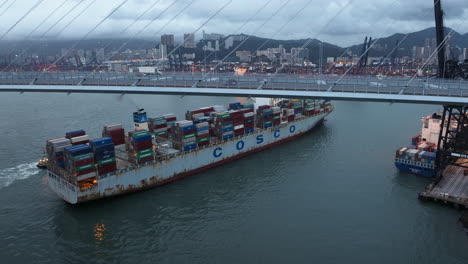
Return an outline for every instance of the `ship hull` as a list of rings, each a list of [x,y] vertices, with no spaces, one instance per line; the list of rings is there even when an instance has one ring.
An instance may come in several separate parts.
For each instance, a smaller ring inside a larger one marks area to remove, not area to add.
[[[86,190],[81,190],[75,185],[69,182],[49,171],[49,185],[58,195],[66,201],[72,204],[79,203],[136,192],[170,183],[207,170],[260,151],[279,145],[297,138],[312,130],[313,128],[322,123],[325,117],[329,113],[324,113],[319,115],[306,118],[272,128],[260,131],[230,140],[215,144],[152,163],[146,166],[137,167],[120,170],[114,175],[105,175],[99,176],[97,186]]]
[[[434,178],[435,176],[435,169],[432,169],[420,167],[408,164],[406,164],[399,162],[395,162],[395,166],[401,171],[407,173],[413,174],[419,176],[421,176],[429,178]]]

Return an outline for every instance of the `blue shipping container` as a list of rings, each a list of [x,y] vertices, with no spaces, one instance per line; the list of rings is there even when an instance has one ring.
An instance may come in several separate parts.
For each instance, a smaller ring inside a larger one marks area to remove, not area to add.
[[[137,143],[145,141],[152,140],[152,138],[151,133],[150,135],[146,135],[138,137],[132,139],[133,142],[137,142]]]
[[[70,135],[71,136],[75,134],[83,133],[85,134],[87,133],[83,130],[79,130],[75,131],[67,132],[66,135],[67,139]]]
[[[245,133],[250,133],[254,132],[254,129],[247,129],[246,128]]]
[[[221,130],[224,132],[228,132],[233,131],[233,127],[228,127],[230,128],[225,128]]]
[[[198,146],[195,144],[191,144],[193,145],[188,145],[183,147],[184,152],[185,151],[193,149],[194,149]]]
[[[65,148],[65,153],[69,153],[69,155],[74,156],[76,156],[91,153],[92,151],[91,147],[86,145],[81,145],[77,146]]]
[[[197,128],[197,131],[204,131],[209,130],[209,127],[207,126],[205,127],[203,127]]]
[[[223,140],[229,139],[233,138],[234,135],[233,134],[229,135],[223,136]]]
[[[111,138],[107,137],[105,137],[103,138],[90,140],[90,144],[93,148],[104,145],[111,144],[113,143]]]
[[[195,127],[197,126],[191,125],[190,126],[182,127],[181,130],[185,132],[186,131],[192,130],[197,128]]]

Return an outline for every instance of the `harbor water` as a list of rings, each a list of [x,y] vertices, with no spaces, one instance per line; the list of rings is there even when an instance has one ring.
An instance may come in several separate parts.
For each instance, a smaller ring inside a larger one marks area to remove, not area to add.
[[[34,165],[41,156],[46,139],[63,136],[66,131],[84,129],[92,136],[98,137],[104,124],[123,123],[128,130],[132,121],[132,111],[144,107],[149,116],[174,112],[180,120],[186,110],[212,105],[226,105],[241,98],[194,97],[138,95],[33,94],[3,93],[0,98],[0,202],[0,263],[280,263],[465,263],[468,259],[468,238],[457,221],[460,213],[452,208],[418,201],[417,195],[431,180],[400,173],[393,163],[396,148],[410,144],[411,137],[419,133],[421,126],[419,118],[440,110],[440,106],[357,102],[334,102],[336,109],[323,125],[301,138],[165,186],[126,196],[80,205],[68,205],[48,189],[45,171],[37,170]]]

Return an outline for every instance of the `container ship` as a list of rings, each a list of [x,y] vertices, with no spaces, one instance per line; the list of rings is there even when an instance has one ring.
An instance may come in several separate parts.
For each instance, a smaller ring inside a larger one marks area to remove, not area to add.
[[[422,124],[421,134],[413,137],[411,144],[407,147],[401,147],[396,151],[395,160],[395,165],[400,171],[426,177],[432,178],[436,176],[435,164],[436,156],[437,144],[440,132],[440,128],[442,121],[442,115],[435,113],[429,116],[421,118]]]
[[[126,132],[121,124],[103,126],[101,138],[91,139],[83,129],[66,133],[65,137],[48,140],[46,144],[48,181],[50,188],[68,203],[75,204],[139,191],[166,184],[248,155],[294,139],[306,133],[322,122],[326,116],[334,110],[334,106],[327,100],[290,100],[284,99],[273,105],[262,105],[255,109],[254,104],[244,105],[238,102],[229,104],[228,108],[216,106],[187,111],[184,120],[177,121],[176,115],[170,114],[149,118],[143,108],[133,113],[134,129]]]

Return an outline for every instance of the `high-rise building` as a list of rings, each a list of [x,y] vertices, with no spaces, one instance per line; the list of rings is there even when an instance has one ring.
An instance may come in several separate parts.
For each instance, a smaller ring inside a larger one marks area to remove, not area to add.
[[[184,47],[187,48],[195,48],[196,46],[195,39],[195,35],[191,33],[187,33],[189,34],[184,34]]]
[[[161,36],[161,44],[164,45],[168,46],[169,47],[173,47],[174,45],[174,35],[172,34],[165,34]]]

